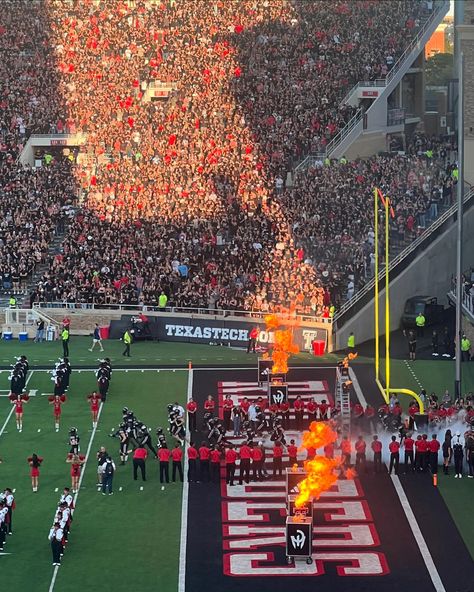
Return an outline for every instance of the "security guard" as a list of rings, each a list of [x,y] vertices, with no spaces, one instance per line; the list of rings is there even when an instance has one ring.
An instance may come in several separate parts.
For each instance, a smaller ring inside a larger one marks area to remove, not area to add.
[[[63,327],[63,329],[61,333],[61,337],[63,348],[63,357],[69,357],[69,330],[67,327]]]
[[[353,353],[355,350],[355,336],[353,332],[351,332],[347,340],[347,352],[349,353]]]
[[[132,337],[130,332],[127,328],[123,336],[123,341],[125,345],[125,351],[123,352],[123,356],[131,357],[130,356],[130,346],[132,341]]]
[[[168,298],[164,292],[165,291],[161,291],[161,293],[159,296],[158,300],[159,308],[161,309],[165,309],[168,301]]]
[[[9,307],[12,309],[17,307],[17,302],[16,298],[12,293],[9,299]]]
[[[470,359],[470,349],[471,345],[470,341],[466,336],[464,333],[461,340],[461,360],[464,361],[469,361]]]
[[[332,303],[331,306],[329,308],[329,318],[331,318],[332,319],[335,315],[336,308],[335,307]]]
[[[425,317],[422,312],[419,312],[415,320],[417,329],[417,336],[419,337],[423,337],[424,335],[424,327],[426,323],[426,321]]]

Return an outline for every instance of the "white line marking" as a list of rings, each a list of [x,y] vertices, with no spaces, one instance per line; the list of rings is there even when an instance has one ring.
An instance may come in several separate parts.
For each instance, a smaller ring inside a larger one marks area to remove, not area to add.
[[[423,389],[423,385],[422,384],[416,375],[414,371],[407,360],[404,360],[405,363],[409,371],[420,388]]]
[[[353,368],[349,367],[349,376],[353,384],[354,390],[359,400],[359,401],[364,408],[364,410],[367,406],[367,402],[361,388],[359,383],[355,372]]]
[[[446,592],[444,585],[438,572],[435,564],[414,514],[399,478],[397,475],[391,475],[392,482],[397,493],[402,507],[405,513],[409,525],[424,561],[425,565],[430,576],[436,592]]]
[[[78,507],[77,506],[77,501],[81,487],[82,481],[85,474],[85,469],[90,453],[96,430],[96,428],[94,428],[91,435],[86,452],[85,458],[84,462],[82,466],[81,473],[78,484],[78,490],[74,497],[74,508]],[[49,589],[49,592],[53,592],[55,583],[57,576],[59,566],[55,566],[54,568],[52,577]],[[98,424],[103,407],[103,403],[101,403],[99,409],[97,417],[96,427]]]
[[[13,414],[15,408],[12,404],[12,407],[1,429],[0,430],[0,437],[5,431],[5,429],[10,419]],[[27,386],[32,376],[35,371],[33,370],[32,370],[29,375],[25,382],[25,387]]]
[[[188,474],[188,460],[187,456],[188,442],[186,439],[184,450],[184,478],[182,494],[181,528],[179,564],[179,569],[178,592],[185,592],[186,560],[187,530],[188,506],[189,489]],[[193,369],[189,367],[188,371],[187,402],[192,398],[193,392]],[[186,429],[188,435],[189,433],[189,416],[187,416],[187,420]]]

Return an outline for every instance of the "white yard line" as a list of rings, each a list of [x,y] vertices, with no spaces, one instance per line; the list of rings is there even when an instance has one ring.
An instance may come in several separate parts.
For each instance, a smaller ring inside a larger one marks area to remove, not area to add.
[[[90,453],[97,428],[98,427],[94,427],[92,431],[91,435],[86,452],[85,460],[82,466],[81,473],[79,480],[77,493],[74,496],[74,513],[77,506],[77,502],[79,495],[81,486],[85,472],[86,465],[89,458]],[[59,566],[55,566],[54,568],[52,577],[49,589],[49,592],[53,592],[59,568]],[[99,421],[100,417],[104,404],[102,402],[98,411],[97,420],[95,426],[97,426]]]
[[[431,579],[436,592],[446,592],[446,591],[433,559],[431,555],[427,544],[424,538],[399,478],[397,475],[391,475],[392,482],[396,491],[410,527],[423,559],[426,567]]]
[[[181,514],[181,530],[180,543],[179,566],[178,592],[185,592],[186,562],[187,530],[188,510],[189,484],[187,476],[188,474],[188,460],[187,456],[188,442],[189,441],[185,440],[184,454],[183,473],[182,507]],[[188,368],[187,403],[192,398],[193,390],[193,368]],[[186,428],[187,434],[191,439],[191,435],[189,431],[189,415],[187,415],[187,419]]]
[[[352,367],[349,367],[349,376],[353,384],[354,389],[358,399],[361,404],[364,408],[364,410],[367,406],[367,402],[361,388],[359,383],[355,372]]]
[[[396,475],[390,475],[391,479],[413,535],[419,549],[436,592],[446,592],[446,591],[429,550],[428,546],[424,538],[408,499],[398,476]],[[355,391],[360,403],[365,406],[367,404],[361,388],[351,367],[350,372],[350,376],[354,386]],[[408,369],[410,368],[407,362]]]
[[[404,360],[405,364],[406,364],[407,368],[411,374],[413,378],[421,389],[423,389],[423,385],[422,384],[415,373],[410,364],[407,360]]]
[[[12,405],[11,409],[1,429],[0,430],[0,437],[4,433],[5,429],[7,426],[10,419],[14,412],[15,407],[16,406]],[[32,376],[35,371],[31,369],[25,383],[25,387],[27,386]],[[36,395],[36,390],[35,393]]]

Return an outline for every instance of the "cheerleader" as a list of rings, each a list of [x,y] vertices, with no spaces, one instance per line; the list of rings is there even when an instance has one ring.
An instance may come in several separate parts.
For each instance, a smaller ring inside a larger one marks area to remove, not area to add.
[[[33,493],[38,491],[39,468],[44,459],[36,454],[31,454],[33,455],[26,460],[31,468],[30,476],[31,476],[32,489]]]
[[[99,394],[95,391],[89,395],[88,394],[88,399],[90,404],[92,419],[92,425],[93,429],[97,427],[97,422],[99,409],[99,405],[101,398]]]
[[[56,432],[59,432],[60,421],[61,411],[62,404],[66,401],[66,397],[63,393],[63,395],[53,395],[48,397],[49,403],[51,405],[53,405],[53,412],[55,424],[55,428]]]
[[[22,430],[23,404],[28,402],[29,398],[28,394],[24,393],[26,394],[21,395],[17,395],[11,394],[10,399],[11,403],[15,406],[16,422],[17,429],[21,434]]]
[[[79,482],[82,466],[85,462],[85,455],[81,454],[73,453],[69,453],[67,457],[66,462],[71,464],[71,488],[73,493],[78,493]]]

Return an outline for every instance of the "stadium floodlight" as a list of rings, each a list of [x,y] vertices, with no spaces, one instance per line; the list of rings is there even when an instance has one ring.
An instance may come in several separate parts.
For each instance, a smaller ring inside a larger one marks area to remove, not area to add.
[[[389,196],[385,197],[379,188],[374,188],[374,223],[375,245],[375,282],[374,286],[375,298],[374,308],[375,318],[375,381],[386,403],[389,404],[390,394],[393,393],[404,394],[413,397],[419,405],[420,413],[424,413],[424,404],[420,396],[410,389],[400,388],[391,388],[390,363],[390,301],[389,278],[389,219],[391,214],[394,218],[393,208],[391,207]],[[380,342],[379,319],[379,242],[378,215],[379,199],[384,207],[385,217],[385,311],[385,388],[380,381]]]

